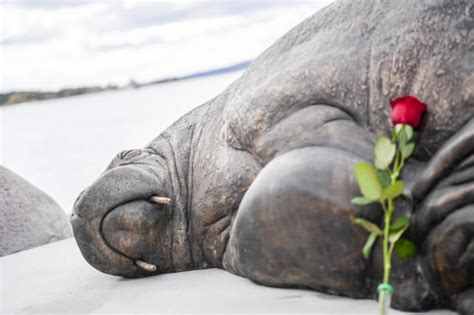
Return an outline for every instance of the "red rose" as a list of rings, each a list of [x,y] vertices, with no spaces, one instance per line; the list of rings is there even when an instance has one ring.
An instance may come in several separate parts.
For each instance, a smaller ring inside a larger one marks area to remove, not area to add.
[[[416,98],[412,96],[405,96],[390,101],[391,106],[392,110],[391,118],[394,125],[399,124],[407,124],[415,128],[419,126],[423,112],[426,110],[427,105],[421,102]]]

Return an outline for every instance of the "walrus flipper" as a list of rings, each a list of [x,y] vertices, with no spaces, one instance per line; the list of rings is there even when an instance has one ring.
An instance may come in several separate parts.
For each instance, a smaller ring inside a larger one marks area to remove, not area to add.
[[[458,305],[458,310],[464,314],[474,314],[474,305],[466,299],[473,297],[472,289],[474,285],[474,118],[468,123],[441,148],[430,161],[413,188],[413,195],[418,204],[414,216],[414,229],[421,248],[420,259],[423,272],[431,287],[439,297],[446,299],[448,303]]]
[[[361,253],[352,249],[362,248],[366,238],[364,231],[352,223],[358,212],[351,204],[351,197],[356,194],[357,185],[352,174],[352,166],[361,159],[352,154],[338,149],[322,147],[306,147],[285,153],[272,160],[259,174],[243,198],[238,211],[224,261],[225,268],[259,283],[281,287],[308,287],[320,291],[361,298],[369,296],[367,265]]]

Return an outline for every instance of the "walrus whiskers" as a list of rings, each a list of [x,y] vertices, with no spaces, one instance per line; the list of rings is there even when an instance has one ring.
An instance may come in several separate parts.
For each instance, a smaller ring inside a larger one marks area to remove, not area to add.
[[[154,196],[150,198],[150,202],[156,203],[159,204],[167,204],[167,205],[171,203],[171,199],[167,197],[155,196]]]
[[[147,271],[152,272],[156,271],[157,270],[157,266],[153,264],[148,263],[137,259],[136,261],[135,259],[135,264],[139,267]]]

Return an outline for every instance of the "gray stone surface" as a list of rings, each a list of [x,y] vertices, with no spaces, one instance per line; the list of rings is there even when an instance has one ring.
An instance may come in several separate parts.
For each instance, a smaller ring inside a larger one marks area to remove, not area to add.
[[[106,170],[77,200],[72,220],[75,237],[84,256],[92,266],[104,272],[127,277],[139,277],[174,271],[218,267],[269,286],[301,287],[357,298],[375,297],[382,273],[380,251],[376,250],[367,262],[360,253],[368,233],[351,223],[356,216],[380,220],[380,209],[352,206],[350,200],[359,193],[353,174],[354,163],[373,159],[373,141],[379,132],[391,129],[389,100],[411,94],[428,104],[428,111],[419,131],[418,147],[403,176],[413,197],[400,205],[403,213],[412,215],[414,224],[407,234],[420,248],[417,258],[406,260],[394,259],[392,280],[396,288],[392,304],[395,308],[417,311],[441,307],[453,308],[465,314],[472,314],[474,278],[474,185],[474,51],[473,46],[474,2],[466,0],[401,1],[369,0],[336,2],[301,23],[264,52],[239,79],[218,96],[184,116],[143,149],[125,151],[117,155]],[[171,204],[150,202],[152,196],[171,198]]]
[[[64,212],[53,199],[18,175],[4,167],[0,165],[0,256],[11,254],[17,252],[67,238],[72,236],[72,231],[68,218]]]
[[[138,280],[128,280],[100,273],[86,265],[73,239],[69,239],[0,258],[0,315],[37,314],[187,314],[342,314],[349,315],[376,314],[377,302],[369,300],[356,300],[319,293],[313,291],[264,287],[220,269],[210,269],[168,274]],[[435,312],[422,313],[428,315],[452,315],[456,313],[443,310]],[[415,314],[391,310],[390,315],[404,315]]]

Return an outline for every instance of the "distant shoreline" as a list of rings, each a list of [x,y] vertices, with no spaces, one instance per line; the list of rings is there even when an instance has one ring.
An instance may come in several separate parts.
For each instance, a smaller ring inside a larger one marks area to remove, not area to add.
[[[203,77],[218,75],[238,71],[244,70],[249,67],[252,61],[246,61],[224,67],[203,71],[181,76],[164,78],[142,83],[134,81],[132,78],[128,85],[122,86],[111,84],[104,86],[97,86],[73,88],[67,88],[56,91],[14,91],[7,93],[0,93],[0,106],[4,106],[18,104],[27,102],[48,100],[67,97],[101,92],[129,88],[139,88],[147,86],[172,82],[186,80]]]

